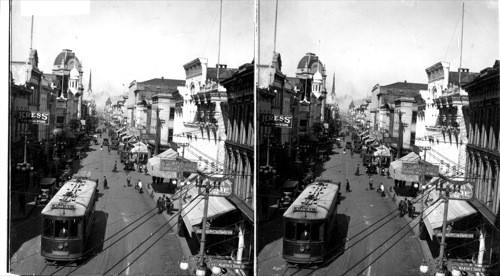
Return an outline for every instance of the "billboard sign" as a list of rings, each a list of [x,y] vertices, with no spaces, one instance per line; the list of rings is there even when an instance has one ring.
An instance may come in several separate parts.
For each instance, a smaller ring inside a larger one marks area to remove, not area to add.
[[[160,166],[160,171],[181,172],[179,171],[188,172],[197,172],[198,163],[196,162],[189,161],[175,160],[161,159]]]
[[[292,116],[277,115],[269,114],[260,114],[260,121],[262,126],[280,127],[283,128],[292,128]]]
[[[402,163],[403,166],[402,169],[403,174],[412,175],[419,175],[438,176],[439,174],[439,166],[419,163],[405,162]]]

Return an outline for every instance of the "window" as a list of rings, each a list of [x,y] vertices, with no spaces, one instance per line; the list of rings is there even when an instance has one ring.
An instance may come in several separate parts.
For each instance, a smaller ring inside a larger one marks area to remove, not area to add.
[[[57,123],[60,124],[64,123],[65,119],[65,117],[59,116],[57,118]]]
[[[287,221],[285,225],[285,238],[291,240],[295,240],[296,232],[295,223],[293,222]]]
[[[173,128],[169,128],[168,131],[168,142],[172,142],[173,140]]]
[[[62,221],[58,220],[56,221],[55,222],[55,237],[62,238],[67,238],[69,235],[69,222],[67,221]]]
[[[415,132],[411,132],[410,135],[410,145],[415,145],[415,140],[416,134]]]
[[[45,219],[44,222],[44,226],[43,235],[47,237],[54,237],[54,231],[53,233],[54,227],[54,220],[50,219]]]
[[[413,111],[412,114],[412,121],[410,122],[415,123],[417,122],[417,111]]]
[[[175,109],[174,107],[170,107],[169,116],[169,120],[174,120],[175,116]]]

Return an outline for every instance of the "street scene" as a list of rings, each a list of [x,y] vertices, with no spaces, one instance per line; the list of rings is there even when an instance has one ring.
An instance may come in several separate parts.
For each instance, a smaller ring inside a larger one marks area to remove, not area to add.
[[[234,18],[231,13],[247,14],[244,10],[252,10],[253,2],[109,1],[72,1],[27,3],[15,0],[12,4],[12,53],[10,65],[10,103],[9,238],[8,273],[27,275],[254,275],[254,149],[253,112],[255,102],[252,91],[254,75],[252,36],[253,20],[250,14]]]
[[[224,1],[10,1],[8,110],[7,227],[7,273],[15,275],[181,275],[290,276],[294,275],[469,276],[500,275],[500,54],[499,1]]]
[[[257,86],[257,224],[256,229],[257,275],[498,275],[500,231],[498,216],[500,195],[497,162],[500,158],[498,134],[499,79],[498,42],[498,8],[497,3],[475,2],[454,3],[417,1],[395,2],[378,1],[367,3],[318,1],[314,2],[260,1],[260,57]],[[486,33],[493,35],[493,41],[486,42]],[[292,36],[288,26],[295,26]]]

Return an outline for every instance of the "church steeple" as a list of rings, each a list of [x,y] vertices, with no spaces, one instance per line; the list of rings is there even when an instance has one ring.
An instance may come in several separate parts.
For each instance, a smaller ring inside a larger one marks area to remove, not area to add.
[[[91,69],[90,71],[89,80],[88,87],[87,91],[89,99],[92,98],[92,88],[91,77],[92,79]]]

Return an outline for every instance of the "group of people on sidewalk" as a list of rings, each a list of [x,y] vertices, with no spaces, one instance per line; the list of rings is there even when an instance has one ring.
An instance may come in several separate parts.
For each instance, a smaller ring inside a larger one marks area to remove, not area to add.
[[[412,202],[407,200],[407,198],[404,198],[406,199],[400,201],[398,207],[398,208],[400,212],[400,216],[402,217],[406,215],[407,213],[410,218],[413,218],[415,213],[415,208]]]
[[[173,214],[173,204],[170,198],[165,195],[162,196],[164,197],[160,196],[157,200],[158,215],[159,213],[160,215],[163,211],[167,211],[168,216]]]

